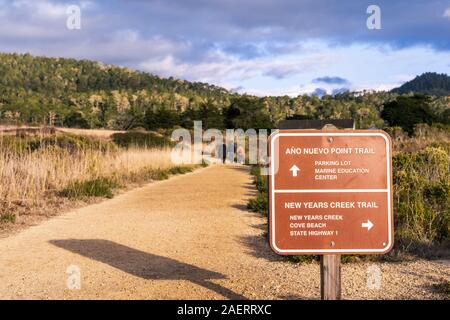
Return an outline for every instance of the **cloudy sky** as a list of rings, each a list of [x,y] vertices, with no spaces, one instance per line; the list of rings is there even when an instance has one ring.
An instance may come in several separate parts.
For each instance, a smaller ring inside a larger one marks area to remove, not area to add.
[[[150,72],[165,77],[171,76],[193,81],[204,81],[238,91],[261,95],[295,95],[315,92],[370,89],[383,90],[395,87],[419,74],[429,71],[450,73],[450,1],[424,0],[164,0],[110,0],[106,1],[74,0],[65,1],[51,0],[0,0],[0,51],[27,53],[42,55],[92,59]],[[68,9],[69,5],[77,5],[81,10],[81,29],[67,29]],[[373,4],[381,8],[381,29],[368,29],[366,22],[370,15],[366,9]]]

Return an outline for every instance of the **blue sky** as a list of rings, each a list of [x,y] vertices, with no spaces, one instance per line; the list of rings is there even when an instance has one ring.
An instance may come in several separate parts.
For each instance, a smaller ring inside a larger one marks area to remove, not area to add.
[[[193,81],[204,81],[243,93],[262,95],[296,95],[304,93],[370,89],[388,90],[424,72],[432,71],[450,74],[450,1],[419,0],[347,0],[175,0],[81,1],[33,0],[0,0],[0,51],[28,53],[42,55],[92,59],[150,72],[165,77],[171,76]],[[373,3],[381,8],[381,30],[370,30],[366,27],[367,7]],[[68,5],[78,5],[81,9],[81,30],[69,30],[66,26]]]

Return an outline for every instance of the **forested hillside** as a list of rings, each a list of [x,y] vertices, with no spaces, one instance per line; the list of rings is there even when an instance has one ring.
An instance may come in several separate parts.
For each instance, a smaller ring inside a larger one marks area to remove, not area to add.
[[[56,58],[35,57],[27,54],[0,54],[0,122],[6,124],[52,125],[85,128],[131,129],[137,127],[143,127],[150,130],[171,128],[175,126],[192,127],[192,120],[203,120],[204,128],[270,128],[275,126],[279,120],[287,118],[331,119],[346,118],[354,118],[358,128],[381,127],[388,121],[395,125],[395,121],[381,118],[382,111],[385,105],[397,99],[398,94],[394,92],[350,92],[319,98],[315,96],[302,95],[293,98],[288,96],[272,97],[257,97],[232,93],[223,88],[203,83],[195,83],[171,78],[165,79],[148,73],[140,72],[92,61]],[[449,115],[449,97],[431,97],[421,100],[426,112],[418,111],[419,117],[412,118],[413,123],[420,122],[447,122]],[[420,116],[432,114],[431,121],[423,121]],[[395,112],[385,113],[391,117]],[[401,100],[402,105],[408,101]]]
[[[412,80],[405,83],[401,86],[392,90],[392,91],[396,93],[403,94],[413,92],[439,96],[450,96],[450,76],[443,74],[428,72],[416,77]]]
[[[166,79],[146,73],[134,71],[93,61],[56,58],[36,57],[26,54],[0,54],[0,88],[1,98],[0,102],[1,118],[5,120],[12,120],[29,123],[43,124],[72,125],[86,127],[107,127],[122,128],[133,125],[132,116],[144,112],[144,108],[160,106],[173,110],[181,111],[191,107],[197,107],[209,98],[219,104],[226,104],[229,94],[226,89],[203,83],[194,83],[170,78]]]

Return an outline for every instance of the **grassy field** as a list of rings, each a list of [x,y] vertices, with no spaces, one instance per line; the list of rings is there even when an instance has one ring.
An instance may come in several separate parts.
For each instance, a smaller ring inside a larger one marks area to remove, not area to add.
[[[0,125],[0,135],[15,135],[20,132],[29,133],[33,132],[38,133],[48,130],[52,130],[54,132],[58,132],[84,136],[91,137],[99,139],[109,139],[113,134],[118,133],[124,133],[125,131],[112,130],[104,129],[81,129],[73,128],[53,127],[49,128],[41,127],[26,126],[6,125]]]
[[[136,142],[136,134],[113,132],[106,133],[102,130],[93,131],[86,135],[84,131],[35,130],[28,128],[18,134],[0,135],[0,224],[3,228],[7,225],[23,219],[36,213],[42,215],[52,215],[51,211],[65,203],[72,201],[88,201],[93,198],[104,197],[108,198],[113,196],[115,191],[134,185],[157,180],[167,179],[170,175],[183,173],[193,170],[191,166],[177,166],[172,163],[170,157],[170,142],[159,137],[155,140],[152,134],[141,133],[137,137],[143,139],[143,143]],[[113,141],[112,134],[120,134],[120,146]]]

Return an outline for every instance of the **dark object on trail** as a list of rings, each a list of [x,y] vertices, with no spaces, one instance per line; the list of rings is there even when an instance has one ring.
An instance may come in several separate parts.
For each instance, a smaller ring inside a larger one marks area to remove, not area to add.
[[[218,144],[216,148],[216,158],[221,160],[222,163],[226,163],[225,162],[227,155],[227,148],[225,144],[221,143],[222,144]]]
[[[354,119],[340,119],[318,120],[313,120],[305,119],[303,120],[281,120],[278,125],[278,129],[314,129],[321,130],[325,125],[330,124],[334,125],[337,129],[354,129]]]

